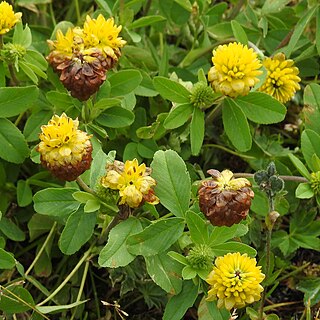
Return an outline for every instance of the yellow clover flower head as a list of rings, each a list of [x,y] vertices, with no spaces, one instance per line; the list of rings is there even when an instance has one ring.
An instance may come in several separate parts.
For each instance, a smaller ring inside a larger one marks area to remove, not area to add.
[[[262,65],[258,59],[257,53],[251,48],[250,49],[245,45],[234,42],[227,45],[220,45],[213,53],[212,61],[214,65],[209,71],[208,75],[208,79],[215,91],[234,98],[238,96],[244,96],[248,94],[250,89],[260,80],[256,77],[263,73],[260,69]]]
[[[300,89],[299,83],[301,80],[299,76],[299,69],[294,65],[294,61],[290,59],[286,60],[284,53],[278,53],[273,57],[267,58],[263,61],[263,65],[267,71],[267,77],[264,83],[259,89],[259,91],[264,92],[272,96],[281,102],[284,103],[290,100],[294,95],[296,91]]]
[[[21,18],[22,14],[21,12],[15,13],[14,13],[12,5],[11,5],[5,1],[0,2],[0,35],[4,34],[10,31]]]
[[[50,62],[54,68],[66,59],[66,58],[71,59],[73,54],[77,54],[80,50],[84,48],[83,43],[82,37],[83,33],[82,29],[78,27],[74,28],[70,28],[69,27],[65,35],[59,28],[57,31],[56,36],[56,40],[47,40],[48,45],[50,49],[54,64]]]
[[[39,136],[41,141],[36,149],[40,154],[41,163],[45,167],[55,176],[61,180],[72,181],[74,180],[85,171],[89,169],[92,161],[92,146],[90,140],[91,136],[84,132],[78,129],[79,121],[71,119],[64,112],[61,116],[55,115],[49,121],[47,125],[41,126],[41,132]]]
[[[124,163],[117,161],[113,164],[107,166],[107,174],[102,178],[101,182],[102,186],[119,191],[120,200],[119,204],[126,204],[132,208],[137,208],[145,202],[153,204],[159,203],[159,199],[155,196],[153,188],[156,184],[156,181],[150,176],[151,170],[144,164],[139,165],[137,159],[131,160],[133,161],[128,160]]]
[[[120,48],[124,46],[126,42],[120,37],[118,37],[122,27],[114,24],[113,18],[106,19],[100,14],[97,19],[91,19],[88,15],[84,24],[83,28],[77,27],[68,29],[67,33],[63,34],[61,30],[57,30],[56,40],[48,40],[48,44],[51,51],[47,58],[54,71],[58,73],[63,84],[70,92],[72,96],[83,101],[89,99],[90,96],[95,93],[106,79],[106,72],[113,67],[121,55]]]
[[[260,294],[264,289],[260,284],[266,276],[261,271],[261,266],[256,266],[256,259],[248,257],[246,253],[241,255],[238,251],[237,253],[229,253],[216,259],[214,266],[206,281],[210,284],[211,287],[208,293],[207,301],[218,300],[217,304],[218,308],[224,307],[229,310],[233,308],[241,308],[256,301],[260,300]]]
[[[116,62],[121,54],[119,48],[122,48],[127,42],[118,36],[123,26],[118,26],[114,24],[114,18],[105,19],[101,13],[96,19],[92,19],[88,14],[83,28],[84,32],[84,39],[85,47],[88,48],[92,47],[100,49],[104,55],[109,57],[113,60],[112,65]]]

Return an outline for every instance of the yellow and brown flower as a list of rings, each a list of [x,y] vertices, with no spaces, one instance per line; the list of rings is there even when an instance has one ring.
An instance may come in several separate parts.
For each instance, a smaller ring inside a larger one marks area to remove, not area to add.
[[[113,17],[106,20],[101,14],[96,18],[98,19],[93,19],[88,15],[84,24],[83,30],[84,36],[84,42],[85,48],[96,48],[100,50],[104,56],[106,61],[106,68],[111,69],[115,64],[118,60],[121,55],[120,49],[126,44],[126,41],[119,37],[118,36],[123,26],[115,26]]]
[[[207,171],[212,177],[212,179],[202,181],[198,192],[199,196],[199,202],[200,210],[203,212],[213,225],[220,226],[230,226],[246,218],[250,207],[252,198],[254,197],[254,193],[250,188],[251,184],[247,179],[243,178],[233,179],[233,173],[229,170],[225,170],[220,173],[218,170],[211,169]]]
[[[101,182],[102,186],[115,190],[119,190],[120,199],[119,204],[126,204],[132,208],[137,208],[145,202],[153,204],[159,203],[159,199],[155,196],[153,188],[156,184],[156,181],[150,176],[151,170],[144,164],[139,165],[137,159],[131,160],[133,161],[128,160],[124,163],[116,161],[112,164],[107,165],[107,174],[102,178]]]
[[[117,36],[122,28],[114,25],[114,21],[111,17],[107,20],[100,14],[97,19],[91,19],[88,15],[83,29],[78,27],[68,30],[65,35],[58,29],[56,40],[47,40],[51,51],[47,58],[56,73],[58,73],[63,84],[71,93],[71,95],[81,100],[87,100],[91,95],[95,93],[106,79],[106,73],[118,60],[121,55],[120,49],[126,42]]]
[[[41,163],[46,168],[55,176],[61,180],[70,181],[74,180],[85,171],[89,169],[92,161],[92,146],[90,140],[91,136],[85,132],[78,129],[79,123],[77,119],[73,120],[64,113],[61,116],[55,115],[50,120],[47,125],[41,126],[41,132],[39,136],[41,141],[36,149],[40,154]]]

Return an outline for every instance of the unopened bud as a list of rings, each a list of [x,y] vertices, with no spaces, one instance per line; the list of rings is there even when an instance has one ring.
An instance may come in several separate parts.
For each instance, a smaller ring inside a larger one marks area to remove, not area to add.
[[[280,215],[277,211],[271,211],[268,215],[266,219],[266,224],[268,229],[271,230],[272,230],[273,227],[276,221]]]
[[[201,109],[205,109],[211,106],[215,100],[216,96],[212,88],[205,83],[201,82],[197,82],[192,89],[190,97],[190,101],[194,106],[199,108]]]
[[[190,265],[195,269],[199,269],[204,270],[211,268],[214,255],[210,247],[206,245],[200,244],[191,249],[187,257],[187,261],[188,260]]]

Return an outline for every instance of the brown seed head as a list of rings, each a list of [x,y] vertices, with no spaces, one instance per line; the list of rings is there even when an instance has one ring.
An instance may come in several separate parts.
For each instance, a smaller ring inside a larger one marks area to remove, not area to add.
[[[200,210],[203,212],[213,225],[220,226],[231,226],[236,223],[238,223],[247,216],[251,204],[251,200],[254,196],[254,192],[250,189],[251,183],[245,178],[233,179],[233,175],[231,171],[225,170],[221,172],[212,169],[207,172],[213,176],[211,180],[203,180],[198,192],[199,196],[199,202]]]

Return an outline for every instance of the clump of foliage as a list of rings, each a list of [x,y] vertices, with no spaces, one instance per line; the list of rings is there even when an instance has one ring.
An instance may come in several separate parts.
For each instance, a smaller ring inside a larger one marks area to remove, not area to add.
[[[170,319],[229,320],[318,319],[320,298],[320,148],[320,89],[318,76],[320,72],[320,7],[317,1],[241,1],[179,0],[137,1],[121,0],[27,1],[19,0],[12,3],[1,1],[0,9],[0,319]]]

